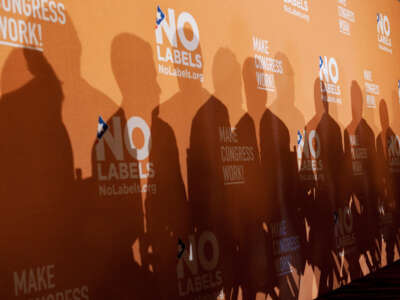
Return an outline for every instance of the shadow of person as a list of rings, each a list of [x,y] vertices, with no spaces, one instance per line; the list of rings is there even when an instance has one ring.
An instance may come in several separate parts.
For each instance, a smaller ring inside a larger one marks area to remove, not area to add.
[[[75,175],[74,195],[70,201],[70,205],[74,212],[73,221],[70,227],[70,235],[71,253],[74,257],[74,261],[71,265],[71,277],[76,278],[76,269],[81,268],[79,273],[89,281],[92,274],[83,270],[91,270],[91,267],[83,268],[81,267],[88,262],[89,250],[93,245],[91,240],[86,238],[92,234],[90,224],[86,223],[88,217],[92,212],[94,204],[93,191],[95,187],[94,172],[92,164],[92,147],[96,137],[99,115],[106,121],[115,113],[118,107],[111,99],[88,83],[83,77],[81,70],[82,45],[80,41],[74,24],[69,14],[65,12],[65,24],[55,23],[50,25],[42,22],[44,54],[53,68],[56,75],[59,79],[64,97],[62,112],[62,117],[70,138],[73,152]]]
[[[342,215],[346,217],[340,227],[339,234],[339,244],[343,249],[348,265],[343,270],[349,275],[352,280],[357,278],[363,275],[362,269],[366,267],[371,271],[378,263],[377,259],[378,251],[376,243],[378,239],[378,221],[377,223],[378,211],[375,174],[376,166],[376,161],[375,139],[373,131],[363,117],[363,98],[361,89],[356,81],[352,81],[351,88],[351,97],[352,119],[350,123],[344,131],[344,167],[342,178],[343,203],[341,203]],[[361,256],[363,256],[366,265],[359,264]],[[342,210],[347,207],[351,209],[346,212]]]
[[[152,254],[148,254],[147,264],[152,266],[159,289],[159,298],[164,299],[176,299],[185,295],[184,280],[179,280],[185,277],[181,274],[177,274],[177,242],[179,239],[186,241],[187,249],[184,256],[181,259],[190,264],[188,252],[189,253],[191,245],[189,241],[189,235],[192,230],[186,192],[181,172],[178,147],[176,138],[172,127],[160,117],[159,112],[160,107],[156,106],[152,112],[151,125],[151,133],[152,141],[150,155],[150,161],[153,166],[154,172],[154,176],[149,178],[145,209],[147,223],[146,242]],[[155,70],[154,65],[150,68]],[[152,76],[151,81],[156,79]]]
[[[231,185],[243,183],[242,172],[231,162],[226,160],[223,154],[225,149],[232,147],[236,140],[231,128],[227,106],[213,95],[199,108],[192,121],[190,136],[190,147],[187,152],[188,184],[188,192],[192,215],[194,232],[199,236],[207,232],[213,239],[213,251],[209,254],[215,263],[211,271],[219,277],[210,292],[214,293],[213,300],[221,290],[229,297],[233,286],[233,273],[232,269],[235,247],[232,234],[232,222],[233,204],[228,201],[227,191]],[[216,56],[213,66],[214,79],[216,73],[220,74],[221,70],[217,70],[220,66],[218,61],[220,57]],[[200,274],[208,271],[203,267]],[[195,89],[195,97],[199,99]],[[222,51],[217,55],[223,55]],[[216,89],[220,88],[217,83]]]
[[[254,154],[254,158],[245,163],[246,182],[237,196],[240,200],[242,215],[240,216],[242,233],[240,253],[241,271],[241,279],[240,283],[243,289],[243,299],[255,299],[257,293],[263,293],[275,295],[277,297],[273,289],[272,277],[270,274],[274,272],[272,254],[267,247],[267,238],[263,228],[263,224],[268,222],[267,209],[267,201],[266,194],[268,190],[265,186],[264,173],[261,167],[261,162],[259,153],[260,129],[259,125],[264,111],[267,98],[267,94],[265,90],[258,88],[256,73],[257,73],[255,58],[249,57],[244,62],[242,68],[242,74],[246,99],[247,112],[241,118],[237,124],[235,130],[239,143],[251,149]],[[249,199],[245,203],[243,199]],[[239,107],[239,102],[235,104]]]
[[[391,99],[393,115],[396,116],[400,115],[400,89],[394,89],[396,90],[392,90],[392,99]],[[398,118],[394,118],[392,121],[392,127],[395,133],[400,131],[400,119]]]
[[[394,261],[394,252],[396,236],[395,230],[399,204],[400,190],[400,143],[399,139],[390,126],[387,104],[383,98],[379,103],[379,107],[381,126],[382,130],[377,137],[376,142],[378,167],[379,171],[379,192],[380,200],[379,209],[380,213],[379,220],[380,229],[386,244],[386,253],[383,258],[389,264]]]
[[[145,220],[144,235],[140,239],[140,255],[143,268],[146,272],[151,270],[158,288],[156,292],[158,298],[169,299],[178,297],[176,270],[176,252],[178,239],[187,235],[190,228],[188,224],[188,210],[185,190],[179,166],[179,159],[175,136],[171,127],[159,117],[159,109],[158,105],[161,91],[156,79],[157,75],[154,64],[152,51],[149,44],[136,36],[128,34],[121,34],[114,39],[112,49],[113,69],[123,96],[122,108],[127,116],[139,118],[150,125],[150,131],[151,141],[148,145],[148,160],[145,167],[152,169],[147,177],[142,179],[142,191],[146,194],[145,205]],[[136,145],[143,145],[141,149],[146,146],[139,140],[146,137],[134,136]],[[137,150],[139,155],[142,150]],[[147,179],[146,183],[143,179]]]
[[[235,124],[243,113],[242,104],[242,98],[241,69],[235,55],[228,48],[220,48],[216,53],[213,60],[212,71],[214,90],[214,97],[220,101],[226,108],[230,118],[229,123],[225,124],[227,127],[223,128],[231,140],[225,145],[220,147],[221,165],[224,175],[229,176],[228,168],[233,169],[241,170],[243,177],[237,178],[235,184],[229,184],[222,187],[224,195],[223,201],[229,200],[229,206],[227,201],[226,203],[224,215],[223,214],[225,226],[223,238],[220,242],[223,248],[224,274],[224,291],[226,297],[236,299],[238,292],[239,279],[243,265],[240,263],[234,266],[234,262],[239,261],[240,252],[246,247],[242,242],[244,237],[241,231],[245,225],[240,223],[247,218],[245,211],[248,210],[243,203],[243,199],[239,195],[245,188],[248,178],[244,177],[244,174],[248,175],[243,159],[250,159],[250,155],[254,156],[254,149],[244,149],[235,129],[229,124]]]
[[[271,284],[279,288],[279,298],[286,299],[298,298],[299,282],[300,275],[303,271],[302,244],[301,234],[304,229],[304,222],[300,216],[301,206],[301,201],[296,201],[296,189],[297,164],[295,152],[291,152],[291,135],[286,125],[269,107],[264,112],[260,122],[260,153],[263,176],[267,190],[265,199],[266,203],[267,222],[271,264],[273,264],[273,277]],[[287,73],[277,80],[278,98],[274,108],[278,111],[282,108],[283,102],[294,103],[294,96],[293,71],[286,59]],[[298,124],[301,120],[296,109],[290,109],[296,122],[291,126],[303,126],[304,124]],[[279,54],[277,57],[284,59],[284,55]],[[294,128],[293,135],[297,134]],[[282,97],[290,97],[285,99]]]
[[[214,56],[212,73],[215,91],[214,95],[226,106],[232,123],[237,123],[234,128],[225,128],[231,140],[225,145],[221,147],[221,156],[225,179],[224,193],[229,202],[225,208],[225,224],[226,230],[224,234],[224,264],[230,264],[230,268],[224,268],[224,278],[225,294],[228,299],[237,299],[241,287],[243,299],[254,299],[257,288],[261,291],[263,280],[267,273],[265,243],[262,228],[261,218],[257,216],[262,210],[263,193],[258,145],[254,122],[250,116],[243,109],[241,67],[235,56],[229,49],[220,48]],[[232,182],[229,176],[234,174],[231,170],[238,170],[242,174]]]
[[[93,171],[95,183],[94,200],[87,232],[93,251],[93,273],[96,288],[95,299],[102,299],[116,298],[121,299],[130,299],[133,295],[143,298],[157,295],[157,290],[151,289],[149,284],[152,277],[150,271],[143,267],[143,262],[146,258],[144,246],[145,222],[143,199],[148,187],[147,183],[155,174],[154,166],[149,160],[151,145],[151,135],[150,124],[153,109],[158,103],[161,90],[157,83],[151,48],[148,43],[137,37],[126,33],[115,37],[111,46],[111,59],[112,69],[123,98],[120,109],[107,121],[109,128],[100,140],[94,144],[92,157]]]
[[[338,225],[336,207],[340,202],[340,182],[341,162],[343,158],[342,138],[339,126],[330,116],[325,85],[318,77],[314,84],[315,116],[307,123],[300,147],[301,158],[300,171],[300,177],[303,193],[307,202],[305,211],[307,222],[310,227],[306,257],[313,267],[315,276],[319,277],[319,295],[333,288],[334,277],[332,272],[338,269],[337,255],[335,244],[335,229]]]
[[[392,106],[393,115],[395,116],[399,116],[400,114],[400,88],[397,89],[392,91]],[[398,202],[397,210],[398,216],[397,218],[396,216],[396,220],[398,220],[395,225],[396,227],[396,240],[397,248],[400,252],[400,202]],[[399,134],[400,130],[400,118],[393,118],[392,124],[391,126],[395,132]]]
[[[179,90],[169,99],[160,105],[159,113],[161,118],[167,122],[173,129],[177,138],[177,143],[180,161],[181,173],[187,175],[187,169],[186,152],[190,144],[190,129],[191,123],[197,111],[210,97],[210,93],[203,87],[204,75],[204,60],[200,43],[196,50],[190,52],[192,57],[199,56],[201,64],[196,67],[186,66],[175,61],[174,67],[176,70],[189,71],[191,78],[180,76],[176,76]],[[193,40],[199,39],[190,28],[183,28],[186,38]],[[178,39],[178,44],[176,50],[182,53],[188,51]],[[193,78],[194,73],[201,74],[197,79]],[[187,176],[182,176],[187,187]],[[161,63],[158,64],[160,68]]]
[[[155,108],[152,119],[151,130],[152,144],[150,154],[150,161],[153,165],[154,171],[154,177],[150,178],[148,182],[147,194],[145,207],[146,211],[147,229],[145,240],[148,252],[151,248],[151,254],[146,253],[146,264],[152,267],[158,286],[160,295],[159,299],[170,299],[177,298],[184,295],[183,290],[178,290],[177,265],[176,253],[178,239],[188,241],[188,236],[191,231],[191,225],[189,219],[189,209],[186,197],[185,187],[183,181],[179,164],[179,156],[174,133],[171,127],[158,116],[158,108]],[[190,244],[186,242],[188,250]]]
[[[60,82],[50,64],[41,52],[33,50],[13,50],[9,58],[14,60],[16,51],[18,51],[18,57],[22,59],[21,51],[32,79],[15,90],[9,90],[19,86],[18,79],[16,83],[7,78],[8,73],[13,74],[15,65],[22,66],[21,62],[6,63],[2,73],[2,91],[10,91],[2,95],[0,102],[0,132],[6,142],[0,145],[0,164],[3,170],[0,182],[0,246],[2,250],[0,279],[4,285],[4,299],[9,299],[17,294],[32,297],[40,295],[40,291],[36,288],[14,290],[13,276],[21,276],[31,268],[38,266],[49,266],[55,273],[55,283],[59,285],[64,269],[70,261],[68,239],[73,211],[70,204],[74,180],[73,163],[73,155],[69,137],[61,116],[64,97]]]
[[[93,142],[96,136],[97,127],[99,115],[105,120],[110,118],[119,107],[113,101],[103,93],[89,84],[86,79],[83,78],[81,68],[82,46],[75,28],[73,21],[66,12],[66,20],[65,24],[55,23],[50,25],[46,24],[42,24],[43,34],[44,54],[54,69],[55,73],[62,83],[62,87],[65,99],[63,107],[62,116],[70,136],[74,154],[74,163],[75,169],[79,169],[79,175],[83,179],[91,177],[92,173],[91,164],[91,153]],[[100,66],[91,66],[101,72],[103,71]]]
[[[291,188],[290,196],[286,201],[286,206],[293,210],[290,212],[296,231],[301,243],[300,247],[297,251],[298,260],[296,264],[296,274],[290,278],[292,289],[298,291],[294,292],[298,295],[300,284],[300,276],[304,274],[305,262],[303,250],[306,239],[306,232],[304,210],[304,201],[299,201],[299,178],[297,162],[298,131],[305,128],[305,120],[303,114],[295,105],[295,72],[286,54],[279,52],[275,55],[275,59],[282,62],[283,74],[275,73],[276,98],[269,108],[275,115],[279,117],[288,129],[290,140],[290,148],[292,152],[290,153],[291,165],[288,175],[290,179]]]

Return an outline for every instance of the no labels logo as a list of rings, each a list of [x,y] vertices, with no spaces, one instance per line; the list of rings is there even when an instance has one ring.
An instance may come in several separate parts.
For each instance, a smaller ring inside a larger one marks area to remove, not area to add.
[[[400,102],[400,80],[398,80],[398,90],[399,104]]]
[[[386,52],[392,53],[391,45],[392,46],[390,35],[391,33],[391,29],[389,20],[388,16],[380,13],[378,13],[377,16],[377,37],[379,45],[378,45],[380,49]]]
[[[298,144],[297,151],[298,159],[302,159],[302,153],[304,153],[306,159],[310,159],[310,153],[313,159],[317,160],[320,156],[320,151],[321,145],[319,137],[316,131],[312,129],[308,135],[308,140],[305,131],[303,131],[303,135],[299,130],[298,133]]]
[[[397,135],[393,135],[388,137],[388,153],[389,157],[398,159],[399,157],[400,159],[400,139]]]
[[[96,146],[97,161],[105,161],[105,150],[104,143],[107,143],[111,150],[114,156],[119,162],[124,160],[123,142],[124,140],[125,147],[129,154],[136,160],[144,160],[148,158],[151,146],[151,134],[150,129],[146,122],[141,118],[136,116],[132,117],[128,120],[126,124],[123,139],[121,124],[121,119],[115,115],[112,120],[114,132],[114,137],[108,130],[104,135],[104,137]],[[144,143],[141,148],[137,148],[133,140],[133,131],[136,129],[140,129],[144,137]]]
[[[340,97],[341,93],[341,89],[338,83],[339,79],[339,69],[337,61],[334,57],[320,56],[319,59],[319,73],[321,88],[321,92],[324,93],[326,92],[327,98],[321,96],[323,101],[325,101],[337,103],[341,103],[342,101]]]
[[[178,47],[177,42],[177,37],[176,33],[178,33],[179,38],[183,46],[189,51],[193,51],[197,49],[199,45],[199,29],[197,24],[193,16],[187,12],[183,12],[178,16],[177,23],[177,27],[175,21],[175,13],[174,9],[169,8],[168,10],[169,22],[163,21],[160,26],[157,27],[156,32],[156,40],[158,44],[163,44],[162,28],[164,30],[171,45],[176,48]],[[184,32],[185,24],[189,24],[193,33],[192,39],[190,41],[187,37]],[[164,18],[163,15],[161,22]]]
[[[319,56],[320,80],[323,82],[325,78],[325,81],[329,83],[330,82],[337,84],[337,83],[339,79],[339,70],[338,65],[335,59],[336,58],[330,57],[328,60],[327,56],[323,56],[325,57]]]
[[[378,13],[377,16],[377,30],[378,34],[383,35],[385,35],[388,39],[390,36],[390,32],[391,30],[390,25],[389,18],[385,15]]]
[[[191,249],[191,256],[186,251],[178,262],[177,266],[178,292],[181,297],[190,295],[201,292],[212,291],[216,288],[220,288],[223,282],[222,271],[218,269],[220,254],[220,248],[217,238],[213,232],[209,231],[204,231],[199,236],[189,235],[189,241]],[[191,299],[195,299],[193,296]]]
[[[124,129],[122,127],[123,125],[120,117],[114,116],[109,128],[98,142],[96,146],[97,172],[99,181],[153,178],[156,174],[152,163],[148,160],[151,148],[151,132],[147,123],[141,118],[137,116],[131,117],[127,122]],[[135,142],[133,136],[134,130],[140,130],[143,137],[143,144],[139,148]],[[112,154],[112,157],[106,157],[105,145],[107,145]],[[128,158],[124,155],[128,151]]]
[[[353,231],[353,216],[349,207],[344,207],[340,208],[339,209],[339,213],[337,217],[337,223],[339,231],[339,236],[343,237],[343,236],[351,234]],[[344,240],[345,239],[340,239],[338,243],[338,246],[342,247],[345,245]]]
[[[170,8],[166,14],[158,7],[157,12],[156,23],[157,25],[155,31],[156,36],[158,60],[162,62],[170,62],[178,65],[182,65],[190,67],[201,68],[202,66],[202,61],[200,53],[195,54],[193,52],[199,48],[200,39],[199,36],[199,27],[194,17],[189,12],[181,12],[176,19],[175,10]],[[160,47],[164,45],[164,40],[163,31],[170,45],[162,48]],[[178,40],[180,43],[184,49],[178,48]]]

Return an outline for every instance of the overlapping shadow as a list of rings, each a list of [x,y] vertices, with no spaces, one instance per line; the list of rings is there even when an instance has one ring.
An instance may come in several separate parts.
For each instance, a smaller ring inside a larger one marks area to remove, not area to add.
[[[265,240],[262,227],[262,214],[264,210],[264,190],[261,171],[256,130],[252,116],[243,110],[241,67],[235,56],[229,49],[221,48],[216,53],[213,64],[213,79],[215,90],[215,97],[221,101],[229,111],[232,121],[237,123],[234,127],[219,128],[220,149],[222,162],[224,193],[226,198],[225,215],[226,226],[223,243],[225,250],[223,259],[225,267],[224,276],[225,296],[229,299],[237,299],[240,294],[245,299],[254,299],[256,291],[264,291],[267,268]],[[248,104],[252,113],[259,108],[262,113],[263,103],[250,103],[260,100],[249,95]],[[243,78],[245,78],[245,87],[250,89],[248,82],[252,80],[246,76],[256,77],[254,72],[251,76],[248,63],[243,69]],[[226,264],[233,264],[227,269]]]
[[[80,73],[81,46],[71,20],[67,17],[67,26],[49,26],[44,54],[34,50],[13,50],[5,65],[2,78],[3,95],[0,104],[0,134],[5,142],[0,147],[0,164],[3,170],[0,180],[0,269],[0,294],[5,300],[14,296],[13,274],[34,266],[55,265],[57,287],[61,289],[85,284],[91,299],[130,299],[134,298],[167,299],[205,297],[216,299],[223,294],[226,299],[255,299],[258,292],[276,299],[296,299],[299,295],[300,279],[304,272],[306,258],[311,263],[318,278],[319,294],[335,287],[334,283],[348,276],[353,279],[361,275],[359,259],[363,255],[370,271],[380,264],[378,239],[382,232],[386,243],[386,255],[388,263],[393,262],[400,203],[400,141],[391,128],[385,101],[380,102],[382,131],[377,138],[375,152],[373,132],[363,117],[361,92],[357,82],[351,83],[352,120],[344,133],[345,149],[343,153],[340,127],[330,115],[324,83],[316,79],[314,89],[316,114],[302,131],[304,118],[294,104],[294,73],[286,56],[282,53],[275,56],[286,65],[284,76],[276,76],[277,99],[266,110],[267,92],[258,88],[254,58],[247,58],[242,68],[231,50],[221,49],[215,54],[212,71],[215,93],[211,97],[199,80],[178,77],[179,92],[162,105],[151,45],[135,35],[124,33],[114,38],[111,48],[112,68],[123,98],[119,109],[110,99],[87,83]],[[99,114],[106,119],[109,129],[100,141],[94,138]],[[187,249],[180,260],[176,258],[177,239],[185,240]],[[242,77],[248,112],[242,110]],[[187,162],[187,194],[184,185],[185,158]],[[58,45],[70,45],[62,52]],[[66,40],[53,44],[60,37]]]
[[[70,192],[69,205],[74,214],[70,217],[68,247],[64,251],[71,259],[64,259],[69,265],[68,279],[65,284],[70,289],[72,282],[89,285],[88,292],[90,296],[95,292],[95,279],[98,275],[94,266],[101,266],[103,261],[95,262],[96,253],[103,251],[94,247],[96,241],[101,233],[98,228],[93,228],[92,217],[97,204],[95,200],[95,183],[93,179],[97,174],[98,168],[92,164],[92,149],[96,136],[99,115],[107,121],[119,108],[112,100],[99,90],[91,85],[82,75],[81,67],[82,45],[72,19],[67,13],[65,24],[42,24],[43,32],[44,54],[53,68],[56,75],[60,80],[64,98],[62,110],[62,119],[65,125],[72,146],[74,174],[75,180]],[[57,158],[62,160],[62,155]],[[76,275],[79,269],[79,276]]]
[[[242,191],[238,192],[242,209],[241,224],[243,236],[240,247],[241,277],[239,282],[243,289],[243,299],[254,299],[257,292],[265,293],[270,285],[269,269],[272,264],[271,257],[268,256],[266,239],[263,224],[267,222],[267,205],[265,197],[266,190],[259,152],[259,146],[260,142],[259,137],[259,126],[267,98],[267,93],[263,90],[257,89],[256,71],[254,58],[247,58],[244,62],[242,68],[242,75],[246,99],[247,112],[243,114],[236,126],[235,131],[240,144],[249,147],[254,152],[254,159],[245,164],[246,184],[242,187]]]
[[[394,261],[394,255],[396,240],[396,231],[398,216],[398,212],[400,192],[400,145],[398,136],[395,134],[390,125],[388,110],[386,102],[383,98],[379,104],[380,120],[382,129],[376,139],[378,171],[379,205],[379,229],[384,238],[386,249],[385,257],[388,265]]]
[[[228,185],[240,184],[241,180],[236,181],[238,174],[234,172],[234,166],[230,167],[229,161],[225,161],[223,153],[225,148],[229,149],[235,138],[232,132],[227,108],[221,100],[212,95],[197,111],[192,121],[190,135],[190,147],[187,151],[188,185],[188,191],[195,233],[199,235],[206,231],[215,242],[210,255],[214,258],[213,271],[221,277],[212,291],[216,292],[215,300],[221,290],[229,297],[233,287],[233,278],[232,274],[235,246],[231,228],[233,204],[228,201],[227,190]],[[214,60],[213,72],[216,72],[215,67],[216,61]],[[202,272],[207,272],[204,266]]]
[[[7,270],[4,274],[7,278],[7,290],[13,287],[13,272],[21,275],[25,269],[54,265],[56,292],[61,294],[63,289],[79,288],[82,297],[83,293],[90,295],[90,257],[97,249],[89,250],[86,232],[87,220],[93,207],[91,200],[92,181],[89,177],[91,173],[91,147],[96,134],[98,116],[108,117],[116,110],[116,105],[103,94],[88,84],[82,77],[80,70],[81,45],[72,21],[67,13],[65,24],[42,24],[43,34],[43,53],[37,51],[17,49],[12,51],[3,69],[2,84],[2,97],[0,113],[10,116],[2,119],[3,136],[10,142],[3,144],[3,158],[6,162],[2,165],[14,175],[2,181],[4,185],[2,192],[4,218],[6,238],[1,240],[8,243],[4,246]],[[30,289],[26,297],[45,295],[47,291]],[[8,129],[12,126],[18,134]],[[13,263],[13,257],[19,257]],[[21,189],[16,186],[27,186]],[[10,201],[15,198],[19,201]]]
[[[394,116],[398,116],[400,112],[400,94],[399,89],[397,89],[392,91],[392,115]],[[397,217],[394,219],[399,220],[395,223],[396,229],[396,238],[397,248],[399,252],[400,250],[400,205],[397,205]],[[400,129],[400,118],[393,118],[392,123],[392,127],[394,131],[398,135],[399,135]]]
[[[345,250],[345,256],[349,264],[345,271],[349,275],[352,280],[362,276],[362,272],[359,263],[360,256],[364,256],[365,262],[370,272],[378,267],[380,258],[378,244],[379,239],[378,228],[378,206],[376,178],[376,160],[375,139],[374,134],[367,122],[363,117],[363,102],[361,89],[356,81],[353,81],[351,85],[351,98],[352,120],[344,132],[344,145],[345,155],[343,178],[342,188],[345,194],[344,200],[346,205],[350,208],[351,216],[347,216],[344,223],[340,227],[340,239],[341,245]]]
[[[176,220],[167,228],[177,227],[173,236],[175,240],[165,235],[165,239],[170,239],[171,248],[165,248],[162,240],[158,241],[154,240],[160,251],[166,252],[162,255],[165,262],[169,261],[172,268],[171,256],[176,260],[176,244],[179,236],[185,243],[187,247],[182,256],[175,265],[176,274],[166,273],[166,280],[168,276],[177,278],[171,287],[170,283],[172,279],[162,284],[176,289],[180,297],[187,299],[200,298],[215,299],[224,292],[224,285],[229,285],[225,292],[232,287],[231,273],[223,268],[231,268],[232,262],[223,265],[222,261],[231,253],[227,249],[233,247],[222,244],[224,240],[231,242],[231,237],[223,235],[228,234],[227,206],[222,179],[221,157],[219,146],[219,127],[230,128],[227,110],[220,101],[210,96],[209,92],[202,86],[203,78],[195,78],[194,73],[203,74],[204,61],[202,56],[201,45],[195,50],[191,52],[192,58],[196,55],[200,56],[201,63],[199,67],[186,67],[183,63],[176,60],[174,64],[175,71],[186,71],[186,76],[176,75],[179,91],[158,107],[158,117],[173,130],[178,138],[174,148],[170,147],[171,161],[166,163],[165,142],[158,142],[160,147],[155,157],[163,167],[164,175],[159,180],[164,187],[163,193],[170,193],[163,207],[160,200],[158,209],[165,208],[165,219]],[[189,28],[183,28],[185,36],[190,40],[199,39]],[[187,184],[187,197],[184,193],[184,186],[175,174],[184,173],[183,182]],[[176,51],[183,53],[187,50],[178,39]],[[149,215],[149,222],[158,222],[155,218]],[[159,229],[166,224],[158,223]],[[157,138],[162,139],[160,130]],[[176,179],[167,178],[167,171],[169,175]],[[175,208],[171,212],[171,205]]]
[[[103,287],[98,290],[98,297],[138,297],[144,297],[168,299],[178,297],[178,288],[176,270],[176,253],[178,237],[187,235],[190,226],[186,223],[188,211],[184,186],[180,171],[178,154],[175,136],[171,127],[159,117],[159,96],[161,91],[156,79],[157,75],[154,64],[151,46],[143,40],[131,34],[121,34],[113,40],[111,53],[112,67],[123,97],[121,108],[117,112],[108,122],[110,129],[104,136],[103,141],[97,142],[93,155],[94,169],[99,190],[96,200],[96,209],[93,215],[96,228],[101,234],[97,247],[102,257],[95,259],[97,266],[101,260],[105,268],[101,273],[107,277],[99,278],[95,285]],[[124,190],[120,194],[103,196],[101,184],[108,173],[107,184],[113,187],[122,186]],[[116,176],[111,175],[113,168],[118,170]],[[97,173],[100,169],[105,172],[101,175]],[[157,289],[151,288],[156,283]]]
[[[302,203],[298,198],[298,171],[296,153],[291,150],[291,139],[296,141],[296,130],[289,130],[285,123],[269,108],[264,112],[260,122],[260,154],[264,183],[267,188],[264,198],[266,203],[266,223],[268,228],[267,241],[268,248],[267,253],[270,264],[269,270],[271,277],[267,290],[273,297],[277,298],[273,287],[278,287],[280,299],[293,299],[298,297],[300,276],[304,270],[303,246],[305,241],[305,230]],[[291,126],[302,126],[301,121],[302,117],[294,107],[294,73],[287,58],[282,54],[278,54],[277,58],[283,60],[285,65],[284,75],[276,75],[277,81],[277,98],[272,106],[277,110],[285,104],[292,115],[295,122]]]
[[[329,114],[329,107],[324,83],[317,78],[314,85],[315,115],[307,124],[300,143],[301,154],[300,175],[301,189],[305,204],[305,212],[307,223],[310,227],[306,257],[313,267],[319,286],[319,294],[324,293],[333,287],[334,279],[339,277],[338,271],[338,255],[336,245],[335,233],[338,225],[338,208],[341,202],[340,183],[343,156],[342,139],[340,129],[338,125]]]
[[[177,243],[179,239],[185,240],[187,245],[185,254],[182,259],[187,261],[189,258],[190,245],[189,236],[192,232],[192,223],[190,219],[190,213],[186,195],[186,191],[181,173],[180,160],[176,137],[172,128],[160,115],[160,107],[158,104],[152,112],[151,127],[151,132],[152,142],[149,160],[153,165],[155,172],[155,176],[148,181],[148,185],[156,187],[156,192],[148,190],[146,200],[146,218],[147,222],[146,241],[148,245],[147,253],[151,247],[151,253],[148,253],[147,263],[152,266],[159,289],[160,299],[176,299],[184,295],[185,289],[177,274]]]
[[[42,52],[25,49],[15,50],[10,54],[10,59],[23,56],[32,78],[22,86],[13,91],[6,85],[15,83],[7,78],[8,73],[14,73],[13,67],[19,62],[6,63],[2,75],[2,89],[10,92],[3,94],[0,104],[0,132],[5,142],[0,146],[2,172],[0,193],[1,229],[0,236],[2,252],[1,259],[1,281],[4,286],[1,293],[4,293],[4,299],[14,296],[13,276],[36,266],[53,266],[57,273],[57,283],[63,284],[62,278],[68,271],[73,239],[70,231],[74,224],[74,205],[71,201],[74,187],[73,157],[71,143],[61,115],[64,96],[61,83]]]

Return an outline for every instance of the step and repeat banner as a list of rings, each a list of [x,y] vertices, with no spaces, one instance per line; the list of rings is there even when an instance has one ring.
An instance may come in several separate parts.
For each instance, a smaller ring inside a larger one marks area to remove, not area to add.
[[[294,0],[212,1],[0,0],[0,298],[7,300],[76,300],[175,299],[180,300],[312,299],[399,259],[400,193],[400,47],[400,2],[393,0]]]

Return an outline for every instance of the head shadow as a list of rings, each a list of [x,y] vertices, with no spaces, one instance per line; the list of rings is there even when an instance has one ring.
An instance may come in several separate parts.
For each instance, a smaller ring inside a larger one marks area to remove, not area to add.
[[[214,96],[222,102],[228,108],[232,126],[235,125],[244,112],[242,107],[243,103],[242,94],[242,90],[241,67],[234,53],[230,50],[226,48],[220,48],[215,54],[212,67],[212,71],[214,90]]]
[[[149,114],[159,103],[160,99],[161,89],[157,81],[157,74],[153,58],[153,52],[150,44],[141,38],[132,34],[126,33],[122,33],[113,39],[111,47],[111,62],[112,70],[122,95],[122,108],[127,109],[126,113],[130,114],[134,111],[140,114]]]
[[[329,113],[329,104],[327,94],[326,87],[324,82],[318,78],[317,78],[314,83],[314,102],[316,115],[330,114]]]
[[[243,80],[246,99],[246,104],[249,115],[254,116],[262,114],[266,108],[267,98],[268,95],[266,90],[259,88],[257,78],[257,73],[263,73],[263,71],[258,70],[256,66],[258,62],[256,58],[252,57],[247,57],[244,62],[242,69],[242,74]]]
[[[286,54],[282,53],[283,52],[278,52],[275,56],[275,60],[281,62],[281,71],[278,70],[274,77],[275,79],[275,84],[277,97],[275,101],[280,102],[287,107],[288,106],[294,106],[295,94],[295,85],[294,80],[295,74],[292,66]]]
[[[305,124],[305,120],[302,112],[297,107],[295,104],[296,97],[295,92],[295,71],[289,59],[285,53],[279,52],[274,56],[276,66],[274,72],[274,79],[276,94],[276,98],[268,108],[281,119],[289,130],[290,138],[290,146],[293,147],[297,145],[297,131],[303,129]]]
[[[81,75],[81,66],[82,46],[77,33],[76,28],[69,14],[65,12],[65,23],[60,23],[58,22],[49,24],[42,21],[41,23],[43,31],[42,35],[43,37],[43,53],[53,68],[59,79],[63,82],[70,82],[79,79]]]
[[[357,81],[352,81],[351,88],[351,103],[352,115],[353,121],[360,122],[363,116],[363,98],[361,89]]]
[[[379,108],[380,122],[382,130],[383,131],[385,131],[390,128],[389,115],[387,104],[385,100],[383,99],[381,99],[379,103]]]

